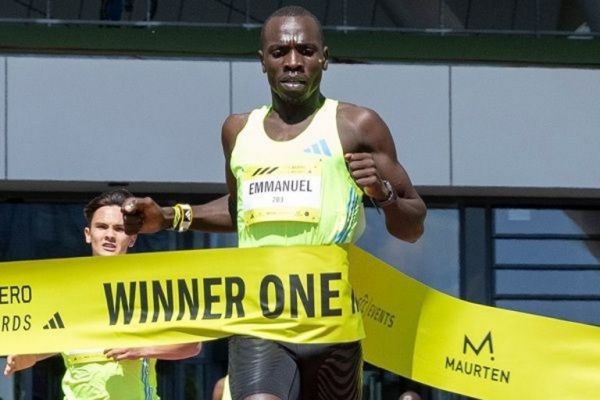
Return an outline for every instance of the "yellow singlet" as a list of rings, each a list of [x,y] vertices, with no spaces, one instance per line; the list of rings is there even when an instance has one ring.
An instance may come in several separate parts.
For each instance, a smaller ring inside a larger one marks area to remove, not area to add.
[[[362,192],[349,174],[338,134],[336,118],[338,102],[327,98],[307,128],[294,139],[287,141],[273,141],[264,131],[264,120],[271,108],[267,106],[252,111],[245,126],[238,135],[231,157],[230,167],[237,180],[237,199],[238,213],[237,222],[240,247],[339,244],[350,243],[360,233],[363,221]]]

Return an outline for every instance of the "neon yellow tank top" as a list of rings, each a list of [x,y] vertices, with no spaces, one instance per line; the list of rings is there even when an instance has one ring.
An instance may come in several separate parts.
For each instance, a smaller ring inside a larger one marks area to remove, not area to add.
[[[94,359],[84,354],[73,353],[71,354],[62,354],[66,369],[62,382],[62,388],[64,395],[64,400],[95,400],[116,399],[139,400],[160,400],[156,390],[157,386],[155,368],[156,359],[148,359],[113,361],[100,361],[102,353],[95,353],[99,355]]]
[[[341,244],[355,240],[362,228],[364,221],[364,212],[362,206],[362,192],[348,172],[337,128],[336,118],[338,102],[327,98],[307,128],[294,139],[287,141],[274,141],[264,131],[264,120],[270,110],[269,106],[251,111],[246,124],[238,136],[231,156],[230,167],[237,181],[237,222],[240,247]]]

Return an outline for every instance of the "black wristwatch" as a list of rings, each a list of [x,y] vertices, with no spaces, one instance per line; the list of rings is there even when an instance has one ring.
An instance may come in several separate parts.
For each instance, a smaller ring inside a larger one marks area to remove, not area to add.
[[[382,180],[382,184],[383,184],[387,191],[387,196],[385,200],[379,201],[375,199],[373,199],[374,204],[377,206],[382,208],[387,206],[396,202],[398,196],[395,190],[389,181],[385,180]]]

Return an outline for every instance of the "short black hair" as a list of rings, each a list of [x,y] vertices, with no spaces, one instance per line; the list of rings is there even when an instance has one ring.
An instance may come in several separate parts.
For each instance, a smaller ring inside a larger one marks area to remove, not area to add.
[[[111,205],[121,206],[127,198],[134,197],[132,193],[125,189],[120,188],[114,190],[105,192],[97,196],[88,202],[83,211],[86,220],[88,225],[90,225],[93,218],[95,212],[100,208],[106,206],[113,206]]]
[[[261,31],[261,43],[264,39],[264,31],[266,26],[273,18],[280,17],[308,17],[313,19],[317,25],[318,29],[319,36],[322,43],[324,42],[324,37],[321,24],[318,18],[312,13],[303,7],[294,5],[290,5],[278,9],[271,14],[265,21],[262,26]]]

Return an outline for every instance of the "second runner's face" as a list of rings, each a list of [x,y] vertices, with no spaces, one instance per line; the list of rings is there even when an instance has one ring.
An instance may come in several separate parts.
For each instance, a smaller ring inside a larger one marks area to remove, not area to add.
[[[275,95],[285,102],[292,103],[301,103],[309,98],[319,90],[322,73],[327,67],[327,48],[323,46],[322,40],[317,23],[311,17],[276,17],[271,19],[265,28],[261,50],[259,54],[263,70],[267,75],[271,90]]]
[[[100,208],[94,213],[90,226],[85,228],[84,232],[87,243],[91,244],[93,256],[109,256],[123,254],[127,252],[129,247],[133,246],[136,236],[132,236],[125,234],[123,222],[123,216],[121,212],[121,207],[114,205],[109,206],[104,206]]]

